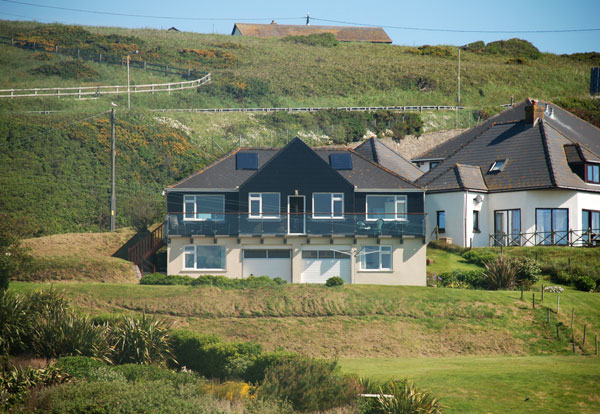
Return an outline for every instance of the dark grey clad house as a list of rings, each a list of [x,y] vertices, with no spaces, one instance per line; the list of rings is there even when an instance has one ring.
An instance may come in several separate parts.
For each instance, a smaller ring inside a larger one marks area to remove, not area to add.
[[[240,148],[193,175],[166,189],[168,213],[167,220],[168,274],[183,274],[193,276],[204,274],[219,274],[234,278],[264,275],[281,278],[294,283],[323,283],[331,276],[340,276],[349,283],[425,285],[425,247],[424,190],[410,181],[420,172],[407,161],[381,149],[382,164],[363,149],[312,149],[296,137],[282,149]]]
[[[437,227],[440,236],[449,237],[454,243],[464,246],[513,245],[587,245],[600,243],[600,130],[592,125],[551,103],[528,100],[495,116],[413,160],[426,171],[415,183],[426,188],[427,235],[431,236]]]

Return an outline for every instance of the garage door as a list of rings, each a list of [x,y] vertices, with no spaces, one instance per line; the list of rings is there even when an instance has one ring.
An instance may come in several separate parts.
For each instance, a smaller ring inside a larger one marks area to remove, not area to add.
[[[243,249],[243,277],[256,276],[268,276],[272,278],[279,277],[291,284],[291,250],[275,249]]]
[[[351,258],[347,250],[302,250],[302,262],[301,283],[325,283],[328,278],[335,276],[339,276],[347,283],[351,282],[350,274],[351,270],[350,262]]]

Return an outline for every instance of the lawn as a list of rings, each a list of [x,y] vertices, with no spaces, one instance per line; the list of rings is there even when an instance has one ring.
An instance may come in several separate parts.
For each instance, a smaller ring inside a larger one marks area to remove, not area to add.
[[[474,270],[481,270],[484,268],[468,262],[459,255],[457,254],[442,250],[433,248],[427,248],[427,258],[433,260],[433,263],[427,266],[427,273],[432,275],[435,273],[439,275],[446,272],[450,272],[454,270],[463,270],[467,271]]]
[[[600,359],[596,357],[568,356],[497,356],[490,357],[413,358],[341,359],[341,366],[344,371],[381,379],[396,378],[407,378],[423,388],[442,398],[445,414],[462,413],[487,413],[491,414],[518,413],[598,413],[600,409],[600,394],[597,387],[600,382]]]

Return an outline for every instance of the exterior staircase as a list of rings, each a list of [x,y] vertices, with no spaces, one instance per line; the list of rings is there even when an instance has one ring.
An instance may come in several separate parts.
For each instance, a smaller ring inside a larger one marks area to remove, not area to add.
[[[148,259],[159,250],[164,245],[163,236],[164,225],[162,224],[130,248],[128,250],[129,261],[133,262],[140,270],[142,274],[146,271],[149,271],[153,273],[156,271],[156,265]]]

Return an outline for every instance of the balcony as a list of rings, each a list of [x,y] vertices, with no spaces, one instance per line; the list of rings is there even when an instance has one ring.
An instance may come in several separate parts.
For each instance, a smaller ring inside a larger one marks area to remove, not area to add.
[[[346,236],[350,237],[361,236],[388,236],[400,238],[405,237],[425,237],[425,222],[423,213],[409,214],[404,214],[401,220],[367,219],[365,214],[345,214],[343,218],[315,218],[310,214],[282,214],[277,218],[249,218],[247,213],[229,213],[203,214],[203,218],[191,219],[187,218],[181,213],[168,213],[165,222],[168,236],[191,236],[195,235],[208,236],[331,236]]]

